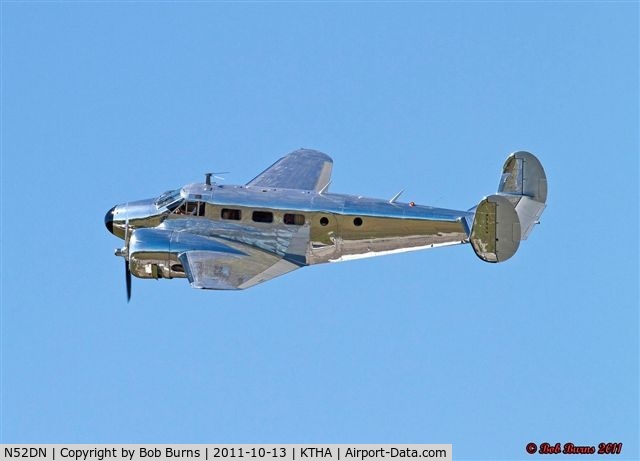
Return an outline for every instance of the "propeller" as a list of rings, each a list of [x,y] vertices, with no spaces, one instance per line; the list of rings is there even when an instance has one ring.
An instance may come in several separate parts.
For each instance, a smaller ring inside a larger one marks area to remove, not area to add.
[[[124,240],[125,244],[122,248],[116,249],[115,254],[124,258],[125,268],[125,276],[126,286],[127,302],[129,302],[131,298],[132,285],[132,281],[130,268],[129,263],[129,242],[130,238],[129,225],[129,219],[127,218],[125,222],[125,231]]]
[[[132,290],[131,274],[129,266],[129,241],[130,237],[129,226],[129,218],[127,217],[125,224],[125,236],[124,240],[125,244],[124,248],[125,272],[126,288],[127,298],[127,302],[129,302],[131,298],[131,288]]]
[[[125,261],[125,274],[126,284],[127,302],[129,302],[131,298],[131,294],[132,282],[131,273],[129,267],[129,262],[126,258]]]

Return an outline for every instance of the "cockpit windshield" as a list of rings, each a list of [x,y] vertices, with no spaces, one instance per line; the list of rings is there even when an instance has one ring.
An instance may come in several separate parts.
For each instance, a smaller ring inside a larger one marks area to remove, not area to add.
[[[166,191],[155,200],[155,204],[157,208],[168,207],[166,208],[173,209],[179,206],[181,200],[180,189],[174,190]]]

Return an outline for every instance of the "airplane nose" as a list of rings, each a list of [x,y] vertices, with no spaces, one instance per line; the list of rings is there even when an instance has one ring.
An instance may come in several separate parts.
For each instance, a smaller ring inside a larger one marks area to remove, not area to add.
[[[113,234],[113,225],[114,211],[116,207],[117,206],[114,206],[106,213],[105,218],[105,225],[109,232]]]

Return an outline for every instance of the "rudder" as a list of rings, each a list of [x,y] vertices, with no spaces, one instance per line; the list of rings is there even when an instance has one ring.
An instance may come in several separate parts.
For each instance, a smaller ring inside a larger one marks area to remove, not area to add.
[[[498,194],[508,199],[513,205],[518,215],[521,226],[521,240],[527,239],[535,224],[539,222],[540,217],[546,206],[547,194],[547,178],[543,167],[537,157],[527,151],[518,151],[510,155],[506,160],[503,166],[503,171],[498,188]]]

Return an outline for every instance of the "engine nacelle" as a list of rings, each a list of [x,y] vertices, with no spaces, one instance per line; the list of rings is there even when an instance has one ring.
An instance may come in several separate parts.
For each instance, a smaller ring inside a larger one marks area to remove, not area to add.
[[[153,228],[140,228],[132,231],[129,246],[129,267],[132,274],[140,278],[181,278],[188,277],[179,258],[183,253],[197,250],[201,251],[222,252],[235,251],[215,239],[193,234],[189,232],[184,232]]]
[[[132,233],[129,244],[129,267],[132,274],[140,278],[165,278],[186,277],[184,270],[179,260],[174,245],[174,251],[172,251],[172,241],[176,239],[176,231],[142,228],[131,231]]]

